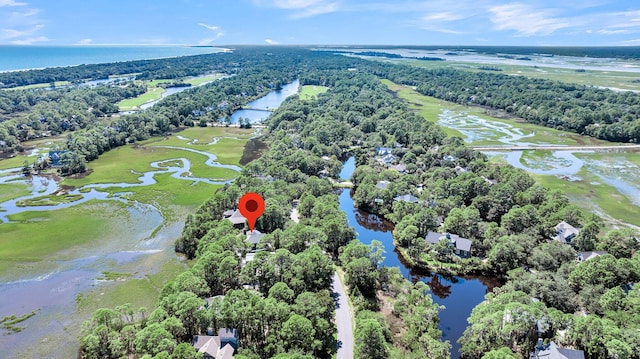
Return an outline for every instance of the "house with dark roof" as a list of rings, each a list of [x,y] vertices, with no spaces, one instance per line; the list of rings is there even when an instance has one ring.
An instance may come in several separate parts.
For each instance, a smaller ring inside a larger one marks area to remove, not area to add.
[[[454,234],[447,233],[443,234],[436,232],[429,231],[425,237],[426,241],[431,244],[438,244],[442,239],[447,239],[454,250],[454,253],[460,257],[466,258],[470,256],[471,253],[472,241]]]
[[[400,201],[412,203],[418,203],[419,201],[420,200],[416,197],[410,194],[406,194],[404,195],[398,196],[394,198],[394,201]]]
[[[67,152],[69,152],[65,150],[52,150],[54,151],[49,151],[48,157],[51,162],[51,166],[55,167],[59,166],[62,166],[61,159],[61,155]]]
[[[571,244],[571,242],[579,233],[579,229],[576,228],[564,221],[562,221],[555,226],[555,230],[556,234],[552,239],[560,242],[566,244]]]
[[[530,359],[585,359],[584,352],[580,350],[576,350],[559,348],[553,341],[546,345],[542,344],[542,339],[539,339],[536,348],[534,352],[530,353]]]
[[[203,359],[233,359],[238,346],[238,340],[237,329],[221,328],[218,332],[218,336],[204,335],[195,335],[193,338],[192,345],[198,352],[203,354]]]
[[[604,255],[609,253],[606,251],[585,251],[579,253],[577,258],[579,262],[581,262],[592,259],[596,257]]]
[[[239,228],[243,228],[245,224],[246,220],[246,218],[241,214],[239,210],[236,209],[231,216],[227,217],[226,219],[230,221],[233,225],[234,227]]]

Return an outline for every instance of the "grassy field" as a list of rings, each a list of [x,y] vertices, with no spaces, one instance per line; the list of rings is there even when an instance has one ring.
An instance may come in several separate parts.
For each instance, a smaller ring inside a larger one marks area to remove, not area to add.
[[[26,184],[22,183],[6,183],[4,184],[0,184],[0,203],[30,194],[31,192]]]
[[[608,142],[588,137],[524,122],[520,120],[498,118],[487,114],[488,110],[478,107],[465,106],[422,95],[412,88],[408,86],[399,85],[385,79],[381,81],[392,91],[408,103],[410,108],[418,113],[428,121],[437,122],[442,111],[449,110],[458,113],[463,113],[507,125],[513,128],[521,131],[525,134],[534,134],[534,136],[525,138],[527,142],[566,145],[591,144],[604,144]],[[498,131],[480,140],[477,140],[469,143],[469,145],[497,145],[504,144],[497,140],[504,135]],[[443,129],[448,135],[465,137],[461,132],[453,128],[443,127]]]
[[[162,94],[165,90],[161,88],[149,88],[146,93],[143,94],[136,97],[123,100],[118,103],[118,106],[121,111],[124,111],[136,109],[143,104],[151,101],[156,100],[161,98]]]
[[[127,209],[122,205],[116,202],[98,203],[91,201],[80,205],[54,211],[32,212],[25,212],[9,217],[13,222],[0,225],[0,273],[22,262],[40,261],[54,257],[56,253],[64,249],[94,241],[108,240],[113,235],[123,235],[113,224],[127,217]]]
[[[202,84],[203,83],[213,81],[221,78],[225,76],[222,74],[211,74],[213,75],[195,77],[184,80],[185,83],[189,83],[193,86],[198,86]]]
[[[315,97],[320,94],[327,92],[330,88],[323,86],[307,85],[302,86],[302,87],[300,91],[299,96],[301,100],[309,100]]]

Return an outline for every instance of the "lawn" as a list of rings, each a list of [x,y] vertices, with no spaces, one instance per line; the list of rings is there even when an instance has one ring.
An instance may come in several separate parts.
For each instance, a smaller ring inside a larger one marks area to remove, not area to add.
[[[302,100],[310,100],[314,98],[318,95],[326,92],[330,89],[328,87],[322,86],[308,85],[306,85],[301,88],[300,92],[299,97]]]
[[[47,153],[51,149],[60,147],[64,145],[65,140],[64,136],[59,136],[55,137],[49,137],[28,141],[21,143],[25,149],[33,148],[43,153]],[[37,158],[37,156],[30,156],[31,151],[26,151],[28,152],[18,153],[13,157],[0,160],[0,169],[23,167],[24,162],[26,159],[29,163],[33,163]]]
[[[193,86],[198,86],[206,82],[210,82],[221,78],[225,76],[222,74],[211,74],[213,75],[195,77],[184,80],[185,83],[189,83]]]
[[[136,109],[143,104],[152,101],[156,100],[161,98],[162,94],[165,90],[161,88],[149,88],[146,93],[140,95],[136,97],[123,100],[118,103],[118,106],[121,111],[124,111]]]

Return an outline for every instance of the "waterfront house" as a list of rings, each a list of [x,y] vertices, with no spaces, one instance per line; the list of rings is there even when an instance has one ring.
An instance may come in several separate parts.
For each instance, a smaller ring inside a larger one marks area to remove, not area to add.
[[[447,239],[454,250],[454,253],[460,257],[464,258],[468,258],[471,253],[472,241],[454,234],[447,233],[443,234],[436,232],[429,231],[425,237],[426,241],[431,244],[438,244],[442,239]]]
[[[535,349],[535,351],[530,354],[530,359],[585,359],[584,352],[580,350],[576,350],[561,348],[558,347],[553,341],[546,345],[543,344],[542,339],[538,339],[538,343]]]
[[[56,150],[52,151],[49,151],[49,155],[48,155],[51,162],[51,166],[55,167],[62,166],[61,159],[61,155],[68,151],[65,150]]]
[[[551,238],[565,244],[571,244],[571,242],[579,233],[579,229],[576,228],[564,221],[562,221],[555,226],[555,231],[556,235]]]
[[[192,345],[198,352],[203,354],[203,359],[233,359],[235,351],[237,350],[238,340],[237,329],[221,328],[218,332],[218,336],[206,335],[195,335],[193,338]]]

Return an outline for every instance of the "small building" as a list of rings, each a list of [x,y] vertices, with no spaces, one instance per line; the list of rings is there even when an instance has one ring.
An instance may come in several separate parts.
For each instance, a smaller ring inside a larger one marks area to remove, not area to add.
[[[237,329],[221,328],[218,332],[218,336],[204,335],[195,335],[193,338],[192,345],[198,352],[203,354],[203,359],[233,359],[238,346],[238,342]]]
[[[579,262],[587,261],[596,257],[604,255],[609,253],[606,251],[584,251],[586,252],[582,252],[578,253],[578,257],[577,258]]]
[[[384,180],[382,181],[378,181],[376,185],[376,188],[380,189],[385,190],[387,189],[390,183],[389,181]]]
[[[444,155],[443,158],[443,160],[448,161],[456,161],[457,159],[457,157],[453,155]]]
[[[383,163],[388,165],[393,163],[396,162],[397,157],[391,154],[387,154],[387,155],[382,156],[381,160]]]
[[[406,170],[407,166],[408,165],[400,163],[402,164],[390,165],[388,167],[390,170],[394,170],[400,173],[404,173]]]
[[[580,350],[576,350],[560,348],[556,345],[553,341],[546,345],[543,344],[542,339],[538,339],[538,343],[536,347],[535,351],[530,354],[530,359],[585,359],[584,352]]]
[[[227,217],[226,219],[230,221],[233,225],[234,227],[239,228],[243,228],[245,224],[246,220],[246,218],[241,214],[239,210],[236,209],[231,216]]]
[[[392,152],[392,148],[386,147],[376,147],[376,154],[377,156],[381,156],[390,155]]]
[[[449,240],[450,244],[454,249],[454,253],[460,257],[465,258],[469,257],[471,253],[472,241],[454,234],[447,233],[443,234],[436,232],[429,231],[425,237],[426,241],[431,244],[438,244],[441,240],[445,239]]]
[[[404,195],[398,196],[394,198],[394,201],[400,201],[412,203],[418,203],[419,201],[420,200],[416,197],[410,194],[406,194]]]
[[[571,242],[579,233],[579,229],[576,228],[564,221],[558,223],[555,227],[556,236],[552,237],[552,239],[556,240],[562,243],[571,244]]]

